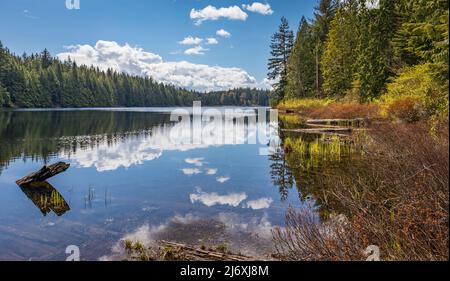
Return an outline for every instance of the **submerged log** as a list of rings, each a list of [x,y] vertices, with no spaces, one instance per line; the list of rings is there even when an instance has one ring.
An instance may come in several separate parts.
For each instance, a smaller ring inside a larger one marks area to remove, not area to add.
[[[48,166],[44,166],[38,171],[30,174],[16,181],[16,183],[20,186],[28,184],[35,182],[42,182],[54,176],[67,170],[70,166],[70,164],[62,162],[58,162],[58,163]]]
[[[182,253],[184,259],[192,261],[254,261],[259,259],[246,256],[242,255],[227,253],[223,253],[218,251],[202,249],[198,249],[188,245],[172,242],[161,240],[163,241],[159,241],[159,244],[164,247],[168,247],[173,249],[181,253]]]

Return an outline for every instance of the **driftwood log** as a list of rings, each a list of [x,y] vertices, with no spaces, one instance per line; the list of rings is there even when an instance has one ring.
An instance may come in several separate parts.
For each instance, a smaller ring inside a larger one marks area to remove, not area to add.
[[[364,118],[356,118],[354,119],[310,119],[305,122],[309,125],[331,125],[344,126],[348,125],[352,126],[361,127],[367,122]]]
[[[32,173],[16,181],[17,185],[22,186],[22,185],[26,185],[35,182],[43,182],[52,177],[67,170],[70,166],[70,164],[62,162],[58,162],[58,163],[48,166],[46,166],[42,167],[39,171],[35,172]]]
[[[338,127],[317,127],[317,128],[297,129],[283,129],[282,131],[299,133],[312,134],[329,134],[341,136],[348,136],[348,134],[352,133],[353,129],[352,128]]]
[[[169,247],[177,251],[182,252],[184,259],[191,261],[254,261],[259,259],[241,255],[224,253],[217,251],[203,249],[199,249],[194,247],[183,244],[172,242],[161,240],[163,241],[159,241],[159,244],[164,247]]]

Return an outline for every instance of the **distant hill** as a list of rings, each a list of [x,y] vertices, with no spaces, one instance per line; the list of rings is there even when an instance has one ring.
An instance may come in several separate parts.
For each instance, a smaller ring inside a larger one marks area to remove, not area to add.
[[[52,57],[46,49],[39,54],[16,56],[0,43],[0,107],[24,108],[81,107],[137,107],[192,106],[192,101],[201,101],[204,106],[254,106],[258,105],[265,106],[269,104],[269,91],[256,89],[237,89],[205,93],[198,92],[160,83],[149,77],[134,76],[110,70],[102,71],[98,68],[83,65],[79,66],[70,60],[64,62]]]

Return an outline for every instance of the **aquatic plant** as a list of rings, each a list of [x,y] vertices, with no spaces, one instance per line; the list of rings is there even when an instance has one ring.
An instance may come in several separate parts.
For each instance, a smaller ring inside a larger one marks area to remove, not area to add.
[[[217,251],[225,254],[229,253],[229,246],[225,243],[221,243],[217,245],[216,244],[215,249]]]

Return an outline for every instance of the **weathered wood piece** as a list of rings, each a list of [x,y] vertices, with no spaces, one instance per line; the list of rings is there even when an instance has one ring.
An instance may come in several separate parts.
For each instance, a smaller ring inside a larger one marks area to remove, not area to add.
[[[323,127],[321,128],[317,127],[317,128],[297,129],[285,129],[282,131],[295,132],[300,133],[319,134],[348,134],[352,132],[353,130],[352,128],[338,127]]]
[[[315,124],[316,125],[329,125],[346,126],[359,127],[364,126],[365,122],[367,121],[363,118],[357,118],[353,119],[310,119],[305,122],[309,125]]]
[[[176,250],[181,252],[186,260],[195,261],[254,261],[259,259],[237,254],[232,254],[224,253],[216,251],[203,249],[199,249],[183,244],[172,242],[161,240],[163,241],[159,241],[159,244],[164,247],[170,247]]]
[[[35,182],[42,182],[47,180],[47,179],[52,177],[67,170],[70,166],[70,164],[62,162],[57,163],[49,166],[45,166],[40,169],[39,171],[35,172],[32,173],[16,181],[17,185],[21,186]]]

